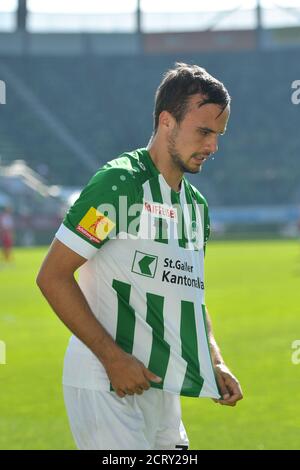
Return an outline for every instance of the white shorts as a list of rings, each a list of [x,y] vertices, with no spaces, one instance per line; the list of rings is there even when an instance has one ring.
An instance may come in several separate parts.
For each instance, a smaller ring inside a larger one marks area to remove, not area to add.
[[[152,388],[139,395],[135,394],[121,398],[114,392],[102,391],[64,386],[64,397],[72,433],[78,449],[85,450],[166,450],[180,448],[188,448],[189,443],[185,429],[181,420],[181,411],[180,396]]]

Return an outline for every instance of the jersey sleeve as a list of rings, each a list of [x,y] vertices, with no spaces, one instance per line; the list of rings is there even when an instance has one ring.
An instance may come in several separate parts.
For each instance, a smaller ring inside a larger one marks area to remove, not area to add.
[[[122,204],[128,206],[133,203],[136,191],[133,178],[129,171],[118,167],[105,166],[98,171],[83,190],[78,198],[68,211],[63,221],[56,234],[56,238],[78,254],[87,259],[92,258],[105,243],[114,238],[122,231],[126,231],[127,227],[120,224],[120,211],[122,214]]]

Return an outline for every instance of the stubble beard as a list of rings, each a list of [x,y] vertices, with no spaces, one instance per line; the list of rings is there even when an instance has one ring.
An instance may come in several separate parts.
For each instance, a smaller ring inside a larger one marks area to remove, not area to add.
[[[175,166],[183,173],[188,173],[195,174],[200,172],[202,168],[200,167],[194,170],[193,170],[186,165],[181,154],[178,151],[176,147],[176,138],[178,133],[176,128],[175,128],[168,139],[168,152]]]

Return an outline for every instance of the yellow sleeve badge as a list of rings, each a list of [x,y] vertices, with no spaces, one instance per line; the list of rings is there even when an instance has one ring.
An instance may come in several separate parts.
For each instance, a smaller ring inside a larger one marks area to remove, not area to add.
[[[102,242],[105,239],[115,226],[115,223],[103,214],[93,207],[91,207],[81,220],[75,229],[80,232],[92,241],[98,243]]]

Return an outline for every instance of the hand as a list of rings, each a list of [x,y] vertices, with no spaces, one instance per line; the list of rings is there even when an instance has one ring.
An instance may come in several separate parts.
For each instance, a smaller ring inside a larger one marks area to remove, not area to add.
[[[218,400],[214,399],[213,401],[222,405],[232,406],[236,406],[237,401],[243,399],[242,391],[240,385],[238,381],[230,371],[225,364],[219,364],[215,366],[215,370],[217,381],[219,386],[220,392],[223,398]]]
[[[105,364],[105,368],[111,383],[117,395],[121,398],[125,397],[125,395],[132,395],[136,393],[140,395],[151,387],[149,381],[157,383],[161,382],[163,380],[154,374],[145,367],[143,363],[133,356],[123,351],[117,356],[119,357]]]

